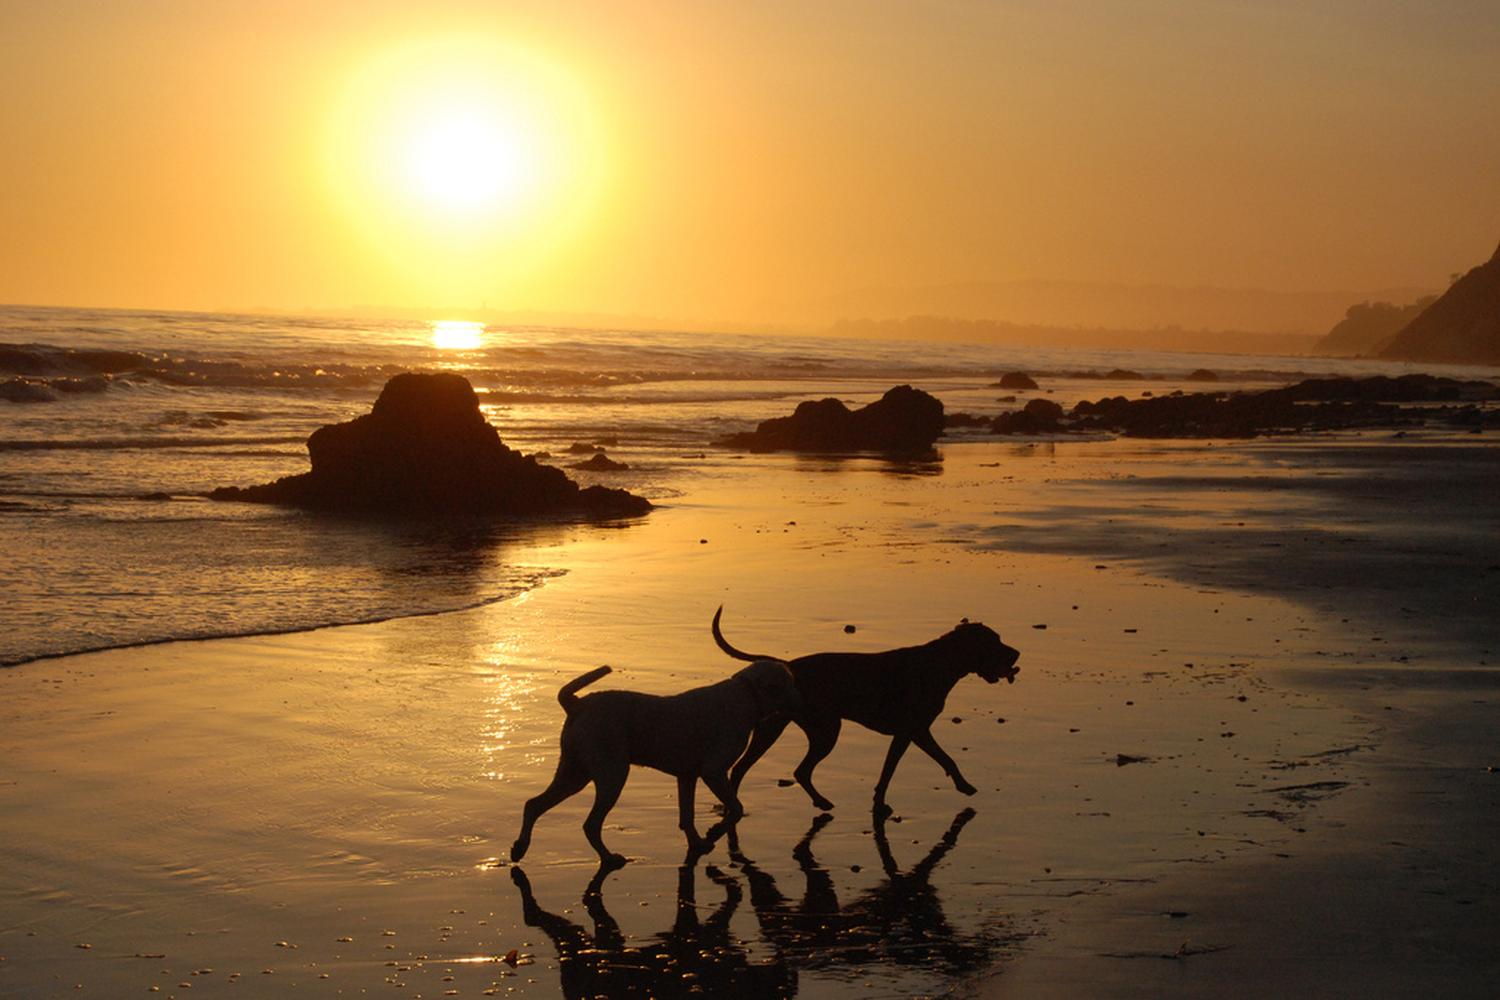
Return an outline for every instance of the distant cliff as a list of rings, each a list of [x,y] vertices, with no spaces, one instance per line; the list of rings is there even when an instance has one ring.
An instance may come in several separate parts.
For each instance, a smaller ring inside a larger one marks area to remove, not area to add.
[[[968,319],[936,315],[913,315],[900,319],[843,319],[826,330],[831,336],[878,340],[895,339],[916,342],[954,342],[1041,347],[1069,347],[1109,350],[1154,350],[1158,351],[1301,355],[1309,354],[1317,337],[1301,333],[1277,333],[1216,329],[1191,330],[1172,327],[1129,329],[1113,327],[1088,328],[1039,325],[984,319]]]
[[[1389,302],[1363,302],[1349,307],[1344,318],[1313,346],[1313,353],[1326,356],[1344,357],[1377,355],[1398,333],[1438,298],[1431,294],[1404,306],[1399,306]]]
[[[1489,261],[1469,271],[1400,331],[1379,353],[1381,357],[1414,361],[1500,365],[1500,247]]]

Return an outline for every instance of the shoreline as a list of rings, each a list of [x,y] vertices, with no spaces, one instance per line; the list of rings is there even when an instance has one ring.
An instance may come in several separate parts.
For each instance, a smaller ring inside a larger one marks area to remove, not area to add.
[[[1316,670],[1319,646],[1356,650],[1362,633],[1314,606],[1176,582],[1116,551],[1100,571],[1091,555],[975,548],[1000,505],[1008,521],[1072,496],[1075,518],[1121,474],[1180,473],[1184,447],[1131,442],[1048,449],[989,444],[954,447],[939,477],[884,471],[879,462],[792,457],[724,461],[704,470],[679,502],[624,530],[577,531],[563,542],[569,574],[551,585],[476,609],[286,635],[108,652],[0,674],[17,716],[6,719],[19,783],[0,791],[18,826],[3,846],[13,876],[0,898],[19,919],[0,933],[0,989],[24,968],[45,976],[77,970],[85,989],[159,982],[122,960],[94,961],[119,932],[181,976],[188,965],[297,976],[300,991],[381,983],[384,945],[349,914],[398,924],[398,959],[432,988],[441,968],[457,969],[466,995],[484,982],[553,994],[567,982],[553,943],[526,919],[499,859],[521,800],[541,786],[556,750],[556,684],[602,661],[625,666],[619,686],[670,691],[726,670],[707,640],[707,612],[726,602],[726,633],[755,649],[882,648],[931,638],[963,613],[987,620],[1023,651],[1019,682],[998,691],[970,678],[956,689],[936,734],[983,791],[974,801],[956,795],[923,757],[904,761],[891,795],[901,821],[886,828],[897,872],[957,834],[921,884],[881,876],[864,802],[884,743],[850,726],[819,778],[839,806],[798,863],[789,852],[814,813],[798,791],[775,786],[802,750],[792,734],[747,778],[740,861],[713,853],[687,895],[700,920],[731,907],[733,967],[766,968],[808,997],[945,990],[982,972],[942,963],[1000,963],[981,989],[1041,994],[1059,955],[1090,969],[1089,983],[1162,984],[1130,961],[1096,957],[1109,935],[1136,931],[1130,898],[1189,892],[1261,853],[1356,837],[1355,808],[1371,795],[1364,753],[1318,756],[1369,739],[1344,697],[1324,687],[1283,689],[1285,659]],[[609,879],[600,896],[629,945],[661,934],[682,888],[668,780],[637,771],[611,821],[611,840],[637,860]],[[940,943],[942,976],[852,950],[823,965],[785,934],[788,891],[827,877],[854,936],[879,930],[864,907],[890,885],[919,890]],[[95,850],[56,836],[39,861],[30,839],[87,804],[108,809],[121,836],[158,827],[149,814],[160,795],[110,791],[134,766],[183,801],[159,855],[123,859],[120,893],[90,941],[52,940],[113,861],[68,868]],[[577,829],[585,795],[549,815],[525,868],[539,913],[573,907],[592,867]],[[1302,779],[1349,783],[1329,799],[1283,808],[1266,801]],[[1209,976],[1249,951],[1237,926],[1231,950],[1190,957]],[[530,967],[467,961],[512,947],[532,956]],[[237,811],[243,801],[284,833],[278,846]],[[1238,814],[1266,807],[1306,817],[1307,835],[1276,819]],[[1212,457],[1212,469],[1265,461],[1239,446]],[[1146,505],[1141,516],[1169,531],[1193,520]],[[66,732],[83,741],[85,755],[36,745]],[[763,486],[753,499],[740,490],[747,473]],[[805,572],[793,582],[782,571],[790,555]],[[225,925],[228,937],[182,933]],[[150,915],[168,900],[183,916]],[[1152,758],[1119,767],[1116,753]],[[188,863],[193,875],[158,874]]]

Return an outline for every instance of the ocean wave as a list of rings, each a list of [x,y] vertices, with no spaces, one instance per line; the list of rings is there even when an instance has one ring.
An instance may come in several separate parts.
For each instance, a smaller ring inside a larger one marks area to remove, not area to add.
[[[13,451],[80,450],[88,451],[205,448],[220,449],[252,445],[289,444],[305,444],[306,435],[268,435],[264,436],[243,436],[216,438],[204,436],[186,437],[136,436],[130,437],[15,440],[0,440],[0,452]]]
[[[400,619],[419,618],[471,610],[514,598],[552,579],[565,575],[567,570],[539,570],[522,580],[516,581],[504,591],[470,600],[437,606],[387,611],[369,615],[330,616],[291,623],[273,623],[258,627],[194,629],[175,634],[126,639],[110,642],[82,642],[72,645],[63,643],[53,648],[22,651],[0,649],[0,668],[17,667],[27,663],[119,649],[139,648],[178,642],[196,642],[259,636],[286,635],[334,627],[372,624]]]
[[[0,381],[0,400],[21,403],[51,402],[60,399],[64,394],[101,393],[109,388],[109,377],[98,375],[84,376],[64,376],[48,378],[29,376],[14,377]]]

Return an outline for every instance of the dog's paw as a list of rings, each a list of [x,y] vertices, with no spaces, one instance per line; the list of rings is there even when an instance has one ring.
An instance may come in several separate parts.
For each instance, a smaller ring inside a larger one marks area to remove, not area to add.
[[[834,808],[834,803],[818,794],[812,798],[813,805],[818,809],[826,812]]]
[[[600,870],[605,872],[615,870],[622,867],[627,864],[629,859],[623,855],[615,853],[608,853],[600,856]]]
[[[516,840],[510,848],[509,857],[512,863],[520,862],[524,857],[529,847],[529,844],[520,840]]]
[[[961,793],[967,796],[971,796],[977,794],[977,788],[966,781],[955,782],[955,788]]]
[[[878,801],[873,804],[872,812],[875,818],[879,820],[883,820],[891,816],[894,812],[893,808],[883,801]]]

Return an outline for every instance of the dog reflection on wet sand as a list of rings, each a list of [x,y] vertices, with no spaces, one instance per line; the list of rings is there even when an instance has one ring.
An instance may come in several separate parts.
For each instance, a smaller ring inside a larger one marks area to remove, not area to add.
[[[566,998],[714,996],[737,997],[791,997],[797,993],[796,973],[783,962],[752,963],[744,947],[731,934],[730,923],[745,894],[738,880],[709,865],[706,875],[725,891],[725,900],[700,920],[695,897],[695,866],[690,863],[679,867],[676,918],[671,928],[638,946],[627,946],[623,932],[603,904],[602,885],[610,869],[602,865],[585,892],[582,902],[594,925],[592,933],[562,915],[543,910],[536,901],[528,878],[519,867],[511,869],[511,876],[520,891],[524,923],[547,933],[557,951],[562,993]]]
[[[923,858],[908,870],[902,872],[892,854],[883,818],[875,821],[874,840],[887,879],[841,905],[830,873],[812,855],[813,838],[832,820],[831,814],[819,814],[792,852],[805,880],[802,898],[795,901],[782,893],[773,878],[740,852],[736,836],[730,835],[731,857],[745,874],[763,937],[794,967],[812,969],[840,966],[909,965],[950,976],[987,968],[1003,938],[993,932],[961,933],[949,923],[938,895],[930,881],[934,869],[956,845],[962,829],[976,814],[965,808]]]
[[[671,928],[636,946],[628,946],[620,927],[605,907],[602,888],[611,868],[602,864],[584,893],[583,904],[595,927],[591,933],[567,917],[541,909],[521,867],[511,868],[511,876],[520,891],[524,923],[547,933],[557,951],[563,996],[570,998],[712,996],[741,997],[789,997],[797,994],[800,970],[904,966],[951,977],[989,967],[1004,939],[989,930],[966,934],[950,925],[931,880],[932,872],[957,843],[960,832],[975,813],[965,809],[919,863],[904,871],[895,863],[882,821],[875,825],[875,841],[886,879],[841,906],[831,875],[812,856],[812,841],[833,817],[821,814],[792,851],[806,883],[800,901],[782,894],[774,878],[741,853],[734,831],[729,832],[731,857],[748,882],[751,901],[770,959],[752,961],[745,945],[731,934],[730,924],[746,894],[739,879],[710,865],[704,873],[726,893],[723,901],[700,919],[695,892],[695,864],[679,867],[676,918]]]

